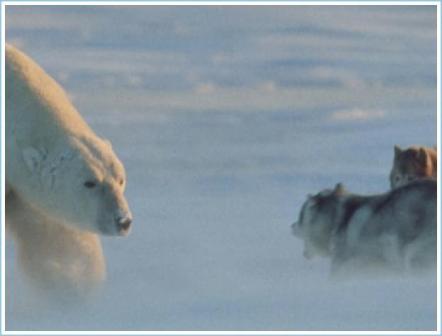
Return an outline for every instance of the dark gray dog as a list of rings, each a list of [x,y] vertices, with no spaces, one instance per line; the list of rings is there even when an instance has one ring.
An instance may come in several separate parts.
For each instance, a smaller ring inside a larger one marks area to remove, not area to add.
[[[437,184],[435,180],[424,179],[415,181],[383,194],[371,196],[362,196],[348,193],[340,183],[332,190],[324,190],[314,196],[309,196],[307,200],[302,207],[298,221],[292,225],[294,235],[304,240],[304,255],[307,259],[317,255],[332,257],[332,273],[347,269],[380,267],[403,271],[427,268],[436,266],[437,224]]]

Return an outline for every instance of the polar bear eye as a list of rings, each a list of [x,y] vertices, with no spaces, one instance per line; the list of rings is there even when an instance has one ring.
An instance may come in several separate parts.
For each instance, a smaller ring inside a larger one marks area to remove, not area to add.
[[[124,183],[124,179],[120,179],[119,182],[119,183],[121,187]]]
[[[90,188],[94,188],[96,186],[96,182],[92,181],[86,181],[84,184],[85,187]]]

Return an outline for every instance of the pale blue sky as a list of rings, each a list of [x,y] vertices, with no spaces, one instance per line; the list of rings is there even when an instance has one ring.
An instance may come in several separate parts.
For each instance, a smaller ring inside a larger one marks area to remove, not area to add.
[[[431,279],[358,279],[339,284],[328,282],[329,260],[306,261],[302,257],[302,242],[290,235],[290,224],[295,220],[306,195],[342,182],[353,192],[364,194],[385,192],[389,187],[388,177],[393,155],[393,145],[436,145],[436,6],[418,6],[150,7],[8,6],[6,13],[7,40],[26,51],[65,87],[83,116],[99,134],[109,138],[126,167],[128,178],[127,196],[134,215],[133,233],[126,239],[103,239],[108,265],[108,281],[101,297],[88,306],[66,314],[63,308],[53,313],[33,309],[20,295],[26,293],[17,278],[9,245],[7,271],[10,298],[7,308],[9,328],[180,330],[305,330],[431,329],[435,327],[435,282]]]

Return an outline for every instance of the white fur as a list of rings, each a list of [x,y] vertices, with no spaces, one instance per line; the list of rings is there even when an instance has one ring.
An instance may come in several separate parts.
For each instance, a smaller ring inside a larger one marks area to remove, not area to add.
[[[124,234],[118,224],[118,218],[132,219],[126,199],[123,194],[126,180],[124,167],[112,150],[109,142],[98,137],[85,122],[72,104],[63,90],[53,79],[30,58],[12,46],[6,45],[6,161],[7,213],[8,231],[13,233],[25,271],[42,286],[57,282],[65,283],[67,287],[88,287],[87,283],[96,283],[104,279],[104,259],[102,255],[100,241],[95,233],[111,235]],[[92,188],[85,187],[89,181],[96,183]]]
[[[91,293],[105,278],[105,262],[99,238],[96,234],[62,225],[57,221],[35,208],[19,199],[8,200],[7,209],[7,230],[15,239],[15,247],[19,261],[25,274],[32,280],[32,285],[37,288],[38,292],[51,298],[69,297],[74,298],[79,296],[83,297]]]

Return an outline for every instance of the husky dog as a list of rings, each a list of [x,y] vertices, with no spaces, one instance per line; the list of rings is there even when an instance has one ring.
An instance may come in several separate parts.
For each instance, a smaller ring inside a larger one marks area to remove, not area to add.
[[[398,146],[394,146],[394,155],[393,166],[390,175],[390,184],[392,189],[403,185],[417,179],[424,178],[437,178],[437,152],[435,148],[413,146],[407,149],[403,150]]]
[[[299,220],[292,225],[294,235],[304,240],[304,256],[309,259],[316,255],[331,257],[332,261],[332,274],[355,268],[359,270],[378,269],[379,267],[395,271],[405,271],[430,268],[436,265],[436,239],[437,225],[436,220],[437,186],[436,181],[429,179],[421,179],[379,195],[365,196],[348,193],[340,183],[333,190],[327,189],[322,191],[314,196],[309,196],[307,200],[303,205],[300,213]]]

